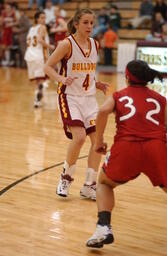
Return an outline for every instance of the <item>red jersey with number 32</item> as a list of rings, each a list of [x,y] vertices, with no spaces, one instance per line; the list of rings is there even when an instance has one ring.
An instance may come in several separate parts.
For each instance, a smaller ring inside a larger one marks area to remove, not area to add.
[[[138,141],[138,140],[155,139],[165,140],[165,114],[166,98],[162,96],[156,92],[146,87],[138,86],[129,86],[129,87],[114,93],[113,96],[115,103],[116,120],[117,132],[115,136],[115,140],[122,139]]]

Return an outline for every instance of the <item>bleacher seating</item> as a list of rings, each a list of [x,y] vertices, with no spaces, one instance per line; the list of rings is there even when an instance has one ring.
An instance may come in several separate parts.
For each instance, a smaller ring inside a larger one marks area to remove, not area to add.
[[[139,7],[141,3],[141,0],[134,0],[136,1],[128,0],[120,0],[116,1],[112,2],[117,5],[119,9],[122,19],[121,24],[122,28],[118,30],[119,42],[125,42],[129,41],[131,42],[135,42],[138,40],[143,40],[150,30],[150,27],[146,27],[145,29],[133,29],[131,30],[127,29],[127,27],[129,19],[136,17],[138,14]],[[77,0],[72,0],[69,2],[65,2],[62,6],[63,9],[66,10],[67,14],[67,20],[73,15],[77,8],[80,8],[89,7],[95,11],[96,12],[102,8],[102,7],[106,7],[108,5],[109,1],[105,0],[89,0],[85,1]],[[28,11],[28,0],[16,0],[17,4],[18,3],[19,7],[25,9],[29,18],[32,19],[36,10],[36,4],[34,4],[32,9]],[[118,41],[115,45],[113,52],[113,61],[116,66],[117,58],[117,47]],[[10,1],[12,0],[7,0]]]

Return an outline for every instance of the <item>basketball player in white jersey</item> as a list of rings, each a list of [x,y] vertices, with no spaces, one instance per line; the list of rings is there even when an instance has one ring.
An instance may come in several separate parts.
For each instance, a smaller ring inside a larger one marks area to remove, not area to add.
[[[97,58],[97,51],[98,45],[96,41],[89,36],[93,28],[94,14],[90,9],[82,9],[77,11],[72,19],[68,22],[68,28],[70,36],[58,44],[57,48],[49,58],[44,69],[46,73],[50,78],[59,82],[58,92],[59,96],[59,107],[66,135],[72,140],[68,147],[66,159],[64,163],[63,173],[61,175],[60,181],[57,188],[57,194],[60,196],[67,197],[69,192],[69,188],[72,181],[76,166],[76,162],[87,135],[90,137],[91,145],[88,157],[88,165],[85,183],[80,192],[80,196],[96,200],[96,178],[101,156],[92,149],[95,141],[95,122],[98,106],[96,99],[96,88],[100,88],[104,93],[107,89],[107,85],[103,83],[95,81],[95,74]],[[54,67],[58,62],[61,62],[61,66],[59,72],[55,72]]]
[[[44,68],[44,64],[46,61],[48,57],[48,50],[54,50],[54,46],[50,45],[49,43],[49,39],[46,28],[45,23],[45,13],[43,12],[36,12],[34,16],[35,25],[31,27],[28,33],[27,38],[27,49],[25,55],[25,59],[27,63],[28,70],[28,74],[30,81],[35,80],[36,82],[37,87],[35,92],[34,107],[38,107],[41,106],[41,102],[43,95],[43,84],[42,84],[46,78],[46,76],[43,69]]]

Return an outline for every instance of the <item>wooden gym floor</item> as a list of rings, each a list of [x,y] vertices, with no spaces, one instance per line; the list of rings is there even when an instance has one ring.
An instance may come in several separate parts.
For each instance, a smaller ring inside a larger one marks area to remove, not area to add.
[[[34,87],[28,82],[26,70],[1,68],[0,73],[0,168],[0,256],[115,256],[167,256],[167,195],[158,188],[153,188],[147,178],[143,175],[134,181],[116,189],[116,206],[112,216],[112,222],[115,238],[115,243],[98,250],[90,250],[85,245],[86,240],[91,236],[94,231],[96,222],[96,202],[80,199],[79,192],[84,180],[85,171],[87,164],[87,157],[89,146],[89,139],[85,144],[78,159],[75,180],[71,187],[69,198],[64,200],[56,196],[56,188],[62,168],[62,164],[65,158],[68,141],[63,132],[56,105],[56,86],[52,83],[46,92],[45,103],[43,109],[33,109]],[[99,79],[107,82],[111,85],[109,93],[124,85],[124,76],[120,74],[99,74]],[[115,130],[114,119],[111,115],[105,134],[105,138],[109,145],[112,143]],[[105,97],[98,91],[97,96],[99,104],[103,102]]]

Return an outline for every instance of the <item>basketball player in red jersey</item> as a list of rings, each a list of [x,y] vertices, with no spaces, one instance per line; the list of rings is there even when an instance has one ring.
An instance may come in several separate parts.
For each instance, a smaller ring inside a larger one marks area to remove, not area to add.
[[[48,60],[45,66],[45,71],[50,78],[59,82],[58,92],[59,96],[58,101],[65,132],[68,138],[72,139],[68,147],[66,159],[64,163],[64,169],[57,187],[57,194],[63,197],[67,197],[69,192],[69,188],[72,181],[76,166],[76,164],[81,148],[85,141],[87,135],[89,136],[91,143],[88,158],[88,165],[85,183],[80,192],[80,196],[96,200],[96,178],[101,156],[92,149],[95,141],[95,121],[98,110],[98,107],[95,95],[96,93],[96,88],[98,88],[105,92],[107,85],[100,82],[96,82],[95,77],[97,58],[97,43],[94,39],[89,37],[90,33],[92,32],[94,20],[94,13],[89,9],[82,9],[77,11],[72,19],[68,22],[68,28],[70,36],[59,43],[56,49]],[[60,68],[58,72],[55,71],[54,66],[60,61]]]
[[[54,10],[56,21],[53,25],[51,29],[50,30],[51,33],[55,33],[55,47],[57,47],[58,43],[64,39],[67,35],[67,26],[66,22],[62,16],[60,14],[60,7],[55,5]]]
[[[2,23],[3,27],[2,36],[3,54],[4,59],[2,62],[2,64],[6,66],[10,64],[10,49],[12,45],[12,27],[17,24],[17,22],[15,12],[14,12],[10,3],[6,3],[5,5],[5,9],[2,12]]]
[[[113,189],[120,185],[136,178],[143,172],[150,180],[154,186],[159,186],[167,193],[167,148],[165,143],[166,139],[167,115],[167,105],[166,98],[157,93],[146,86],[148,82],[153,82],[154,78],[156,77],[162,80],[162,74],[152,69],[143,61],[132,61],[128,63],[126,70],[126,79],[128,87],[115,93],[105,101],[98,114],[96,122],[96,134],[95,151],[105,155],[107,150],[107,145],[103,140],[103,136],[109,114],[115,111],[116,117],[117,132],[115,136],[114,143],[102,167],[99,177],[97,189],[98,220],[95,233],[87,242],[87,247],[95,247],[99,248],[106,244],[112,243],[114,239],[110,223],[111,215],[114,205],[114,194]]]

